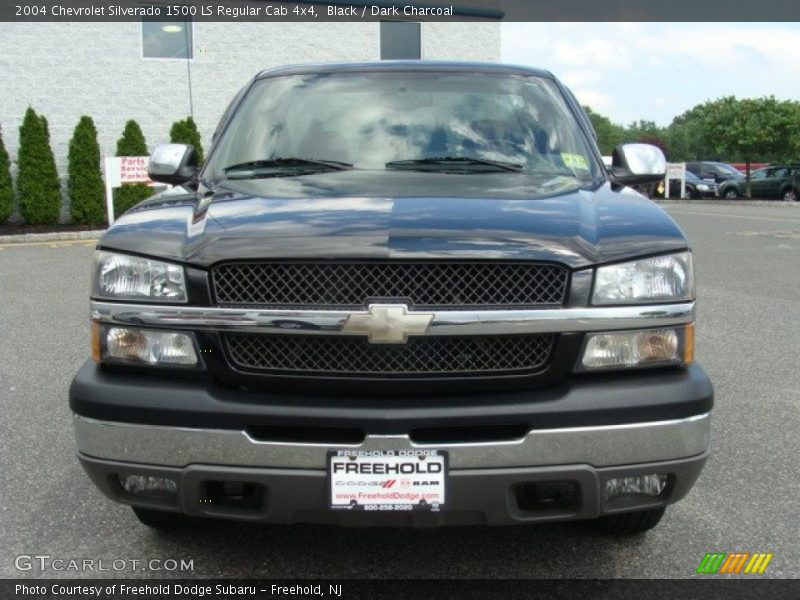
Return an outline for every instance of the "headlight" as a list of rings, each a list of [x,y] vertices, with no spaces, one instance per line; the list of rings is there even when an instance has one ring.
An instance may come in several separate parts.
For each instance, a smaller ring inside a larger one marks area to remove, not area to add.
[[[102,326],[98,328],[100,361],[117,362],[142,365],[195,367],[199,363],[194,341],[191,334],[175,332],[111,326]]]
[[[95,263],[92,295],[97,298],[116,300],[153,301],[179,303],[187,302],[184,270],[182,266],[134,256],[103,251],[96,251],[95,256]]]
[[[681,301],[694,299],[695,291],[692,258],[691,252],[687,251],[679,253],[601,267],[596,270],[594,289],[592,303],[596,305],[631,304]]]
[[[709,190],[709,186],[705,184],[698,184],[696,187],[697,190],[703,191],[707,191]]]
[[[588,334],[579,369],[584,371],[606,369],[675,365],[687,365],[692,362],[694,350],[694,324],[690,324],[681,327],[657,329],[624,331]]]

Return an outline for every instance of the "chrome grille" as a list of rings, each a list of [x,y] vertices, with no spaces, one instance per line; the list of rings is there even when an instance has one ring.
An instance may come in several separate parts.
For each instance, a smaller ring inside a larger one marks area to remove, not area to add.
[[[565,299],[568,277],[567,269],[559,265],[499,262],[322,262],[277,261],[232,263],[219,265],[212,270],[214,294],[217,303],[224,305],[300,308],[320,307],[329,308],[348,308],[363,307],[368,301],[381,300],[403,301],[418,309],[457,309],[463,307],[499,308],[562,305]]]
[[[387,377],[409,375],[449,375],[458,376],[523,373],[541,371],[548,363],[555,337],[551,335],[459,336],[430,336],[412,337],[405,345],[371,344],[364,338],[353,336],[325,336],[246,334],[225,334],[225,343],[233,365],[240,369],[270,372],[274,374],[314,374],[332,376],[370,375]]]

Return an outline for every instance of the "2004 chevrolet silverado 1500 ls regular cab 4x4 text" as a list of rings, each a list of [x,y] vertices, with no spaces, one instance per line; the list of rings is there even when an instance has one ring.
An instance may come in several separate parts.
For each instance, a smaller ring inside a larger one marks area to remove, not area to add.
[[[683,232],[659,207],[627,186],[663,178],[666,163],[660,149],[640,144],[619,146],[608,169],[603,166],[590,123],[572,94],[547,72],[501,65],[419,62],[290,66],[260,73],[235,97],[217,128],[207,162],[198,169],[192,147],[173,144],[156,147],[149,163],[152,179],[176,186],[131,208],[110,227],[96,247],[91,304],[93,357],[79,370],[69,391],[80,461],[97,486],[110,498],[131,505],[142,522],[161,529],[200,522],[190,517],[215,517],[277,523],[312,522],[364,525],[504,524],[590,518],[610,532],[631,533],[648,529],[693,486],[708,456],[713,387],[693,357],[695,297],[692,255]]]

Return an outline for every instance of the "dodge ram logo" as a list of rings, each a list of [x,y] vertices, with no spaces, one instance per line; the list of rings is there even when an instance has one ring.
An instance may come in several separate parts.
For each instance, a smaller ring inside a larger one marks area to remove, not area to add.
[[[421,335],[426,333],[434,315],[422,313],[409,313],[406,305],[371,304],[366,314],[350,314],[341,330],[347,334],[367,334],[370,343],[406,343],[408,335]]]

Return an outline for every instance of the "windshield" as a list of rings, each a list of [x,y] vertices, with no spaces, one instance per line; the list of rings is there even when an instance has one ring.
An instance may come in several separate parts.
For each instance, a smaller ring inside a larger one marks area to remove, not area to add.
[[[224,133],[204,173],[205,180],[267,176],[298,176],[327,170],[322,161],[334,162],[352,169],[485,173],[507,172],[510,177],[522,174],[573,178],[579,184],[594,182],[601,177],[599,168],[559,89],[552,80],[536,77],[504,75],[398,71],[292,75],[257,80]]]

